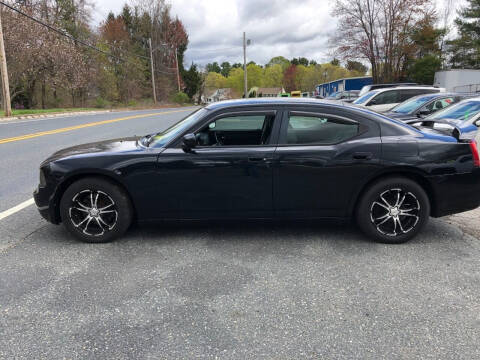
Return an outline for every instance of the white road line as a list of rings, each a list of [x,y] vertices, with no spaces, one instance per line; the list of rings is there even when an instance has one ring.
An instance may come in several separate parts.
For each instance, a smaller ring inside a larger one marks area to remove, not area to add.
[[[28,200],[21,203],[20,204],[13,207],[0,213],[0,220],[1,220],[9,216],[14,214],[19,211],[29,206],[34,204],[34,199],[32,198]]]

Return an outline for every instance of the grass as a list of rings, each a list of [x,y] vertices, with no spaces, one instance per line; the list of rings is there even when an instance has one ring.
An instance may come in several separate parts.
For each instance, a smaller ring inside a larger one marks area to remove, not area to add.
[[[14,116],[19,115],[40,114],[47,113],[66,112],[85,111],[97,110],[99,109],[91,108],[53,108],[51,109],[16,109],[12,110],[12,112]]]

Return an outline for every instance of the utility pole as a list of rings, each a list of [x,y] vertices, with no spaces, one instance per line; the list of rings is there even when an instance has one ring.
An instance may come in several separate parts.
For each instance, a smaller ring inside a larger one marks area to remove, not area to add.
[[[4,7],[0,6],[0,63],[1,61],[0,67],[2,80],[3,94],[3,98],[5,114],[8,117],[12,115],[11,108],[11,102],[9,88],[9,83],[7,66],[6,59],[4,43],[3,30],[1,19],[1,11]]]
[[[157,102],[155,85],[154,66],[153,59],[153,55],[152,42],[150,37],[149,39],[150,57],[151,67],[151,71],[152,77],[151,75],[152,81],[153,99],[155,105]]]
[[[177,52],[177,48],[175,48],[175,58],[176,64],[177,78],[178,88],[178,92],[182,91],[181,90],[180,87],[181,87],[180,83],[180,79],[179,68]]]
[[[247,43],[246,38],[246,34],[247,33],[243,32],[243,46],[244,64],[244,98],[247,98],[247,93],[248,89],[247,84],[247,75],[246,56],[246,49]]]

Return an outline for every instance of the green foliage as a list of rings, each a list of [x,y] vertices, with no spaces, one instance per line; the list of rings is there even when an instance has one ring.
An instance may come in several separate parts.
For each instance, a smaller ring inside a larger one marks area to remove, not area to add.
[[[95,100],[95,107],[98,108],[107,108],[112,106],[111,102],[99,96]]]
[[[222,69],[221,68],[217,62],[212,62],[214,63],[208,63],[206,66],[206,71],[208,72],[212,72],[221,73]]]
[[[449,47],[450,59],[450,65],[453,67],[469,68],[480,69],[480,0],[468,0],[467,5],[459,12],[459,16],[455,21],[459,35],[456,39],[446,42]]]
[[[409,78],[416,82],[420,84],[431,85],[434,81],[434,76],[436,71],[440,70],[442,62],[440,58],[436,56],[432,55],[428,55],[415,61],[409,69]]]
[[[359,74],[364,75],[365,75],[368,70],[368,68],[364,65],[361,63],[357,61],[354,61],[348,60],[346,66],[347,69],[351,71],[357,71]]]
[[[201,74],[199,72],[196,65],[192,63],[189,70],[185,72],[184,71],[183,78],[185,85],[185,92],[190,99],[193,99],[194,95],[198,92],[201,86],[202,80]]]
[[[279,65],[282,67],[282,71],[285,71],[288,66],[290,66],[290,61],[284,57],[282,56],[278,56],[273,58],[266,64],[266,68],[267,67],[278,64]]]
[[[228,77],[229,74],[232,67],[229,62],[223,62],[221,65],[221,72],[220,72],[224,77]]]
[[[188,95],[186,93],[182,92],[178,92],[172,97],[172,101],[178,104],[184,104],[189,103],[190,100]]]
[[[330,63],[331,65],[336,66],[340,66],[340,61],[338,59],[334,58]]]

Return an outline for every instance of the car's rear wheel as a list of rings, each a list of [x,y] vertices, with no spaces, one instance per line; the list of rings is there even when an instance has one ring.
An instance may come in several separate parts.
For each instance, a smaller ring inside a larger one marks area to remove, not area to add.
[[[379,180],[371,185],[365,192],[360,200],[356,210],[357,221],[359,226],[367,236],[378,242],[394,244],[404,243],[418,234],[427,222],[430,212],[430,205],[429,200],[425,192],[421,186],[415,182],[409,179],[400,177],[392,177]]]
[[[99,243],[111,241],[125,233],[132,221],[133,213],[130,201],[123,189],[114,183],[100,178],[88,177],[75,182],[69,186],[63,195],[60,204],[60,214],[64,225],[69,232],[82,241],[93,243]]]

